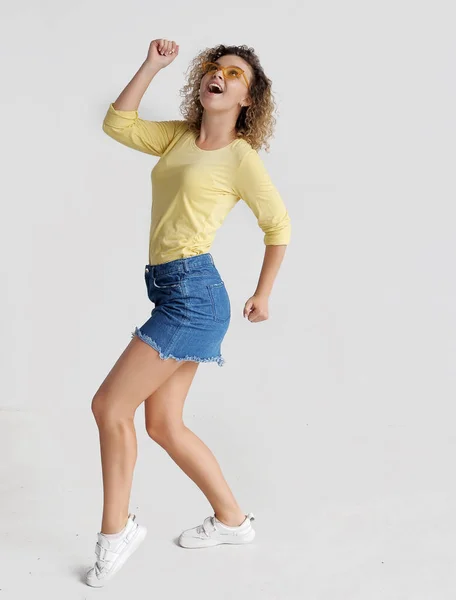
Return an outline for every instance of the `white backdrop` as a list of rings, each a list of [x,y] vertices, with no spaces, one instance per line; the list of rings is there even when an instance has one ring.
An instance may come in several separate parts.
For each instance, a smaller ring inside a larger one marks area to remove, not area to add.
[[[102,505],[98,433],[90,408],[92,396],[151,308],[142,274],[147,260],[151,194],[149,173],[158,159],[120,145],[101,131],[105,111],[141,66],[151,40],[162,36],[180,43],[180,56],[153,80],[138,110],[143,119],[179,118],[180,92],[191,57],[208,46],[244,43],[255,48],[272,83],[280,114],[270,153],[260,152],[289,211],[293,236],[270,298],[270,320],[255,325],[242,317],[243,304],[255,289],[263,257],[263,235],[247,205],[239,203],[227,218],[211,250],[231,297],[233,318],[222,346],[226,366],[200,365],[185,406],[186,423],[211,447],[242,507],[256,514],[257,541],[253,546],[192,553],[178,548],[171,539],[211,513],[205,497],[145,433],[142,406],[137,413],[139,453],[130,507],[150,529],[147,542],[110,588],[111,597],[144,596],[205,598],[270,599],[354,600],[454,598],[454,489],[455,309],[455,42],[450,2],[294,2],[166,3],[112,0],[98,3],[26,2],[1,7],[2,88],[1,349],[0,449],[1,453],[0,582],[3,600],[45,592],[47,598],[85,598],[90,592],[79,579],[92,558]]]

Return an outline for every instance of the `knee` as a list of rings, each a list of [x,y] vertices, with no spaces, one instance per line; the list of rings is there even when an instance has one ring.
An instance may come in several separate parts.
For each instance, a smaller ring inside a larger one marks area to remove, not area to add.
[[[113,397],[101,392],[97,393],[93,398],[91,404],[91,409],[97,425],[119,424],[129,419],[119,408]]]
[[[91,410],[94,417],[97,423],[101,421],[106,411],[106,402],[100,394],[96,394],[93,398],[91,404]]]
[[[146,429],[148,436],[165,449],[169,448],[176,444],[182,433],[185,428],[183,422],[177,423],[171,423],[164,421],[160,421],[156,422],[146,422]]]

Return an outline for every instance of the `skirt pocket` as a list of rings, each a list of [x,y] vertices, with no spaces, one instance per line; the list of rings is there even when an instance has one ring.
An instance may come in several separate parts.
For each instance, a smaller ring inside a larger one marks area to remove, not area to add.
[[[180,273],[177,272],[173,273],[164,273],[153,276],[153,281],[156,288],[163,289],[172,288],[180,286],[182,277]]]
[[[219,283],[209,284],[206,285],[211,301],[213,317],[216,322],[225,322],[230,319],[231,313],[231,309],[229,297],[224,282],[217,282]]]

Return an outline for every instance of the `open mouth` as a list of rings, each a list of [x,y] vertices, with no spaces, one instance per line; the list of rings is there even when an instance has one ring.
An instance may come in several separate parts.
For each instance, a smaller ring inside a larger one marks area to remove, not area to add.
[[[223,93],[223,91],[220,85],[216,83],[210,83],[207,87],[208,92],[211,94],[218,95]]]

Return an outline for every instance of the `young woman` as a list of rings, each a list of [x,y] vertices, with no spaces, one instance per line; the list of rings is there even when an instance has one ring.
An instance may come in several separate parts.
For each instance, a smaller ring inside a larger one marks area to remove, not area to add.
[[[269,81],[253,49],[245,46],[220,46],[202,51],[192,62],[181,108],[185,120],[149,121],[138,118],[138,106],[152,79],[178,56],[179,47],[173,40],[157,39],[151,42],[146,60],[115,102],[110,104],[103,123],[103,131],[121,144],[160,158],[152,170],[152,209],[148,261],[144,273],[148,296],[154,306],[149,319],[132,333],[132,339],[94,396],[92,410],[99,430],[104,494],[102,523],[95,548],[97,559],[85,578],[88,585],[100,587],[113,576],[144,539],[147,531],[128,510],[137,449],[134,421],[135,410],[145,401],[146,430],[205,494],[214,511],[203,523],[180,534],[179,545],[188,548],[213,546],[221,543],[244,544],[254,540],[253,513],[245,514],[236,501],[211,450],[182,422],[183,405],[199,364],[212,361],[222,366],[221,344],[230,323],[231,305],[225,285],[209,251],[216,231],[241,197],[253,211],[264,234],[265,256],[256,289],[244,305],[243,314],[251,323],[258,323],[268,318],[268,298],[289,241],[291,229],[289,215],[258,154],[260,147],[270,148],[266,140],[272,135],[274,102]]]

